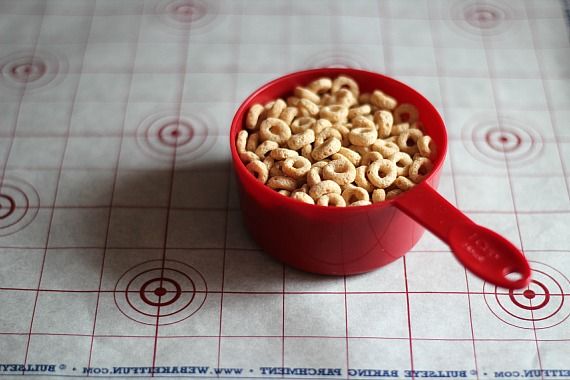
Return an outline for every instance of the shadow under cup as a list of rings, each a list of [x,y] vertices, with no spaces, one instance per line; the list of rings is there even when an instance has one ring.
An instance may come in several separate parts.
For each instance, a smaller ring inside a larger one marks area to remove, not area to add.
[[[333,78],[343,74],[351,77],[359,83],[361,93],[368,92],[378,89],[397,99],[399,103],[410,103],[417,107],[426,134],[431,136],[437,148],[432,171],[424,181],[433,188],[437,187],[447,148],[447,137],[443,120],[431,103],[416,91],[404,84],[393,79],[376,73],[353,69],[326,68],[298,72],[282,77],[263,86],[246,99],[235,114],[230,131],[230,143],[233,166],[236,174],[244,225],[252,237],[268,254],[293,267],[310,272],[333,275],[355,274],[370,271],[394,261],[409,251],[420,239],[425,229],[397,208],[394,200],[358,207],[328,207],[311,205],[285,197],[256,180],[241,161],[237,152],[235,143],[238,132],[243,129],[245,116],[252,105],[290,96],[297,85],[305,86],[313,80],[324,76]],[[413,189],[396,198],[413,196]]]

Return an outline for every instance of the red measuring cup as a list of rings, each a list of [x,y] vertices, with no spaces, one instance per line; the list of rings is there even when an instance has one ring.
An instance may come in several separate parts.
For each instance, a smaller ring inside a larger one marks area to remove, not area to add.
[[[232,122],[230,133],[231,154],[239,191],[244,225],[255,241],[269,254],[291,266],[309,272],[333,275],[346,275],[366,272],[387,264],[403,256],[417,243],[426,228],[448,245],[459,261],[469,270],[484,280],[499,286],[512,289],[525,287],[530,279],[530,267],[524,256],[513,244],[494,232],[476,224],[436,192],[447,148],[447,136],[444,123],[434,106],[423,96],[403,83],[376,73],[356,69],[326,68],[292,73],[264,85],[247,98],[238,109]],[[245,116],[252,105],[290,96],[297,85],[303,86],[320,77],[335,77],[341,74],[348,75],[358,82],[363,93],[379,89],[394,97],[401,103],[411,103],[417,107],[426,132],[432,137],[437,148],[433,170],[422,183],[393,199],[367,206],[338,208],[306,204],[281,195],[258,181],[246,169],[239,157],[235,144],[237,133],[243,128]]]

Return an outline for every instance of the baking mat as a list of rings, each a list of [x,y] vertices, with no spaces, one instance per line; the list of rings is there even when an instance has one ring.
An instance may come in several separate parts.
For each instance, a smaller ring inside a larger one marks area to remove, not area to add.
[[[28,376],[344,378],[570,378],[570,168],[570,47],[567,26],[568,2],[543,0],[435,1],[236,1],[166,0],[140,1],[2,0],[0,12],[0,376]],[[428,233],[406,257],[369,274],[335,278],[310,275],[285,267],[264,255],[243,230],[228,149],[229,120],[242,99],[262,83],[288,72],[321,66],[348,66],[372,70],[396,77],[423,92],[445,117],[451,143],[439,191],[479,223],[499,231],[521,248],[532,263],[534,279],[527,290],[508,292],[477,280],[455,261],[447,247]]]

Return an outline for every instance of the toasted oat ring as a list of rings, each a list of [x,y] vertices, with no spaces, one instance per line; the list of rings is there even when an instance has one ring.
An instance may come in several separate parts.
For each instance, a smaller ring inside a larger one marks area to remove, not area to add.
[[[336,153],[340,150],[341,146],[341,141],[334,137],[330,137],[320,145],[314,148],[311,154],[313,158],[318,161],[322,160]]]
[[[327,194],[334,193],[340,195],[342,191],[339,185],[335,182],[331,180],[324,180],[311,186],[309,190],[309,194],[313,199],[318,200],[322,196]]]
[[[282,167],[282,171],[288,176],[297,180],[301,179],[303,177],[308,173],[311,168],[311,162],[302,156],[296,157],[291,157],[284,160]]]
[[[258,156],[260,160],[264,160],[267,154],[278,148],[279,148],[279,144],[275,142],[270,140],[267,140],[263,142],[256,148],[255,152]]]
[[[282,195],[286,197],[290,197],[291,193],[290,191],[283,189],[279,190],[277,192]]]
[[[261,114],[264,110],[264,107],[260,104],[253,104],[255,105],[251,106],[247,114],[246,119],[246,128],[249,129],[253,130],[257,128],[258,121]]]
[[[395,137],[397,139],[399,136],[400,135],[410,129],[410,125],[407,123],[401,123],[397,124],[394,124],[391,129],[390,134],[391,137]]]
[[[342,141],[343,137],[340,131],[335,128],[331,127],[327,127],[317,134],[314,141],[315,142],[315,146],[319,146],[320,145],[327,139],[331,137],[334,137]]]
[[[292,133],[299,133],[304,131],[308,129],[311,129],[316,121],[316,119],[312,117],[308,117],[304,116],[306,117],[301,117],[294,120],[291,124],[291,129]]]
[[[299,110],[295,107],[286,107],[279,116],[279,118],[285,122],[286,124],[291,125],[291,124],[297,115]]]
[[[246,166],[246,169],[255,176],[257,180],[264,184],[268,181],[269,171],[266,165],[262,162],[258,160],[257,160],[249,162]]]
[[[299,102],[298,106],[300,114],[304,116],[314,116],[318,114],[319,112],[319,106],[315,103],[308,99],[304,98],[303,98],[299,100]]]
[[[342,105],[348,108],[356,104],[357,104],[357,99],[351,91],[347,89],[342,89],[340,90],[334,94],[334,98],[333,100],[334,104]]]
[[[392,189],[386,193],[386,198],[387,200],[392,199],[404,192],[400,189]]]
[[[325,206],[340,207],[345,207],[346,205],[345,201],[341,195],[334,193],[331,193],[323,195],[317,199],[317,205]]]
[[[321,95],[321,101],[320,105],[323,106],[325,106],[330,105],[334,103],[334,96],[329,93],[325,93]]]
[[[372,193],[372,202],[375,203],[381,202],[385,200],[386,198],[386,193],[384,189],[374,189]]]
[[[378,130],[379,136],[381,138],[385,138],[390,136],[392,128],[394,121],[392,113],[388,111],[384,110],[379,110],[374,113],[374,122]]]
[[[397,144],[401,152],[402,151],[409,154],[413,154],[417,152],[418,148],[417,144],[419,139],[424,135],[419,129],[409,129],[398,136]]]
[[[301,155],[306,158],[310,161],[313,162],[314,160],[312,156],[312,149],[313,149],[311,144],[307,144],[301,148]]]
[[[275,190],[282,190],[293,191],[297,186],[297,182],[295,179],[285,176],[275,176],[270,178],[269,178],[267,182],[267,186]]]
[[[307,193],[303,192],[293,192],[290,197],[293,199],[306,203],[315,205],[315,202]]]
[[[381,109],[386,110],[392,110],[396,108],[398,102],[394,98],[389,96],[385,94],[379,90],[375,90],[372,94],[370,98],[370,102],[375,106]]]
[[[294,96],[298,97],[300,99],[307,99],[316,104],[319,104],[321,99],[320,98],[316,93],[306,88],[301,87],[297,86],[294,91]]]
[[[359,166],[356,170],[355,183],[360,187],[364,189],[369,192],[372,192],[375,188],[368,180],[366,177],[366,171],[368,167],[363,165],[364,166]]]
[[[346,88],[352,93],[355,99],[358,99],[359,95],[359,87],[356,81],[349,77],[341,75],[333,80],[331,90],[333,94],[337,93],[340,89]]]
[[[332,180],[341,186],[343,186],[352,183],[355,179],[356,173],[356,169],[353,164],[349,160],[344,159],[330,161],[324,168],[322,172],[324,180]]]
[[[407,176],[409,171],[409,168],[413,161],[412,159],[407,153],[403,152],[397,152],[388,158],[396,164],[397,171],[397,175],[400,176]]]
[[[294,96],[289,96],[286,100],[288,106],[291,107],[298,107],[299,103],[299,98]]]
[[[396,124],[404,122],[411,124],[418,120],[419,114],[417,108],[411,104],[408,103],[404,103],[397,106],[393,111],[394,115],[394,120]]]
[[[248,151],[244,151],[246,152],[241,152],[240,151],[239,156],[243,163],[248,163],[252,161],[259,160],[259,158],[254,152]]]
[[[317,94],[329,91],[331,89],[332,85],[332,81],[331,79],[326,77],[322,77],[315,80],[310,83],[307,87],[307,89]]]
[[[332,123],[342,123],[346,122],[348,114],[349,113],[348,108],[342,105],[331,105],[322,107],[319,113],[320,117],[324,119],[328,120]]]
[[[371,151],[362,156],[361,165],[363,165],[367,166],[371,163],[377,160],[383,159],[384,158],[380,153],[375,151]]]
[[[284,176],[284,174],[282,170],[281,171],[283,161],[274,161],[274,163],[272,166],[269,170],[269,175],[271,179],[271,177]]]
[[[366,146],[349,145],[348,148],[356,152],[362,156],[371,151],[370,147]]]
[[[275,160],[269,156],[268,156],[262,161],[266,166],[269,171],[273,166],[275,164]]]
[[[384,157],[388,157],[392,156],[396,153],[399,152],[399,147],[394,142],[382,140],[383,139],[379,139],[373,144],[372,148],[373,150],[378,152]]]
[[[257,132],[255,132],[250,134],[247,140],[246,146],[246,150],[254,152],[256,149],[259,143],[259,133]]]
[[[425,157],[430,158],[435,151],[435,147],[433,141],[431,137],[427,135],[425,135],[418,139],[417,143],[418,149],[420,154]]]
[[[248,133],[246,130],[242,130],[238,133],[236,141],[236,148],[238,153],[245,152],[246,150],[246,146],[248,137]]]
[[[361,206],[365,206],[373,204],[368,200],[362,200],[360,201],[356,201],[349,205],[349,207]]]
[[[309,186],[309,185],[305,183],[300,187],[294,190],[291,195],[293,195],[298,192],[302,192],[308,194]]]
[[[394,182],[394,185],[398,188],[403,191],[406,191],[410,189],[416,185],[415,183],[408,178],[404,176],[398,176]]]
[[[361,146],[367,147],[373,144],[377,140],[378,134],[376,128],[372,127],[359,127],[351,129],[348,137],[351,144]]]
[[[268,118],[261,123],[259,135],[261,140],[264,141],[269,140],[274,141],[281,145],[285,143],[291,136],[291,130],[289,126],[282,120],[275,118]]]
[[[322,171],[322,167],[311,167],[311,168],[307,174],[306,181],[307,179],[307,184],[310,188],[311,187],[318,183],[322,181],[321,176]]]
[[[299,154],[295,151],[290,149],[284,148],[276,148],[271,151],[270,156],[274,159],[278,161],[280,161],[285,160],[285,159],[299,156]]]
[[[361,115],[356,117],[351,120],[352,129],[357,128],[371,128],[369,129],[375,128],[374,122],[364,115]]]
[[[339,151],[334,155],[332,157],[333,159],[337,159],[341,157],[343,157],[349,161],[355,166],[360,165],[361,160],[361,156],[357,152],[352,150],[345,147],[341,147]]]
[[[420,157],[413,161],[409,169],[409,177],[413,182],[418,183],[422,181],[431,171],[433,167],[432,161],[428,158],[424,157]]]
[[[312,129],[313,129],[316,135],[322,131],[324,129],[332,126],[333,125],[329,120],[320,118],[322,119],[318,119],[315,124],[312,125]]]
[[[315,140],[315,134],[312,129],[308,129],[304,131],[294,135],[287,141],[287,145],[288,145],[290,149],[295,150],[301,149],[303,147],[314,142]]]
[[[358,98],[358,102],[361,104],[366,104],[370,103],[370,98],[371,94],[369,93],[361,93]]]
[[[265,107],[266,116],[269,118],[269,117],[274,118],[278,118],[281,114],[287,107],[287,103],[282,99],[278,99],[273,102],[268,103]]]
[[[397,171],[395,163],[387,159],[383,159],[372,162],[368,167],[367,172],[367,178],[372,184],[378,188],[386,188],[393,183],[397,176]]]
[[[358,116],[362,116],[369,115],[371,112],[371,108],[369,104],[365,104],[360,106],[351,108],[348,113],[348,119],[351,120],[356,117]]]
[[[362,201],[369,201],[370,197],[368,191],[363,188],[354,186],[345,189],[342,193],[342,197],[343,197],[347,205],[351,205],[355,202]]]

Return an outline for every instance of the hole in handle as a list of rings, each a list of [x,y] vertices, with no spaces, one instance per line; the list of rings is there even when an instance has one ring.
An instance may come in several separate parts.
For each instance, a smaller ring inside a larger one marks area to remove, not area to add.
[[[508,269],[504,271],[504,276],[508,281],[513,282],[513,283],[521,280],[524,276],[519,272],[515,270],[511,269]]]

